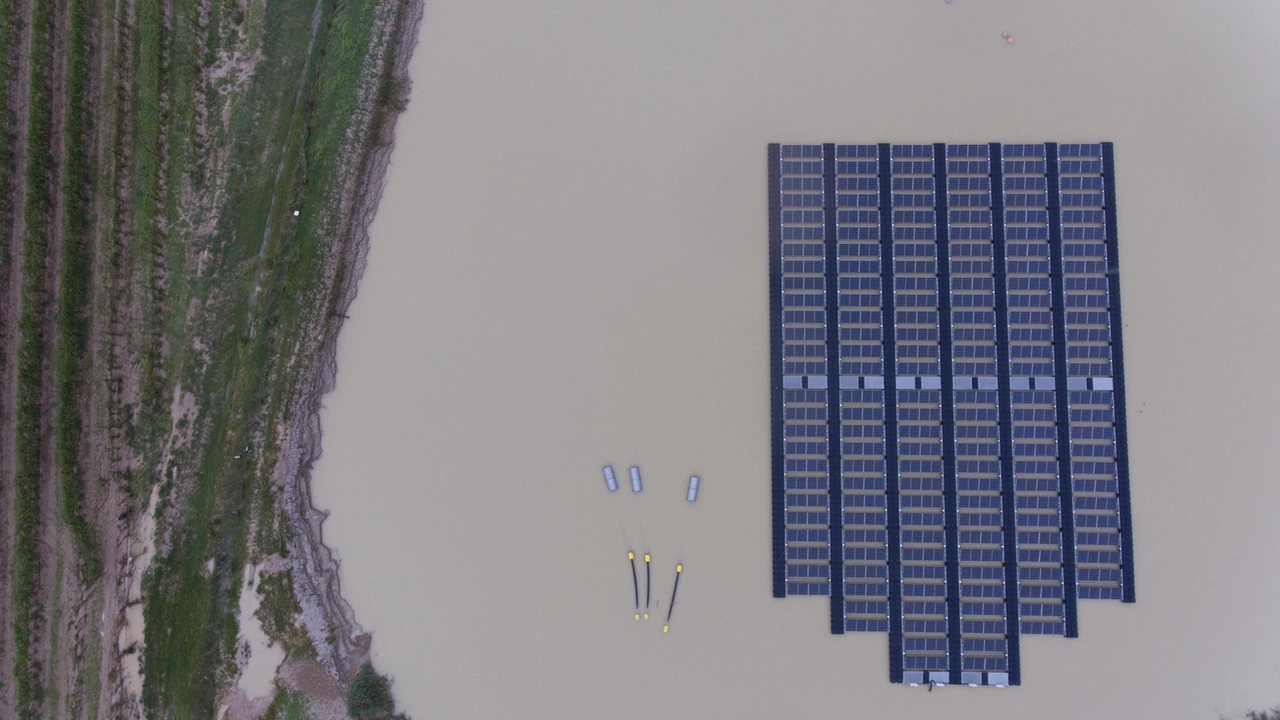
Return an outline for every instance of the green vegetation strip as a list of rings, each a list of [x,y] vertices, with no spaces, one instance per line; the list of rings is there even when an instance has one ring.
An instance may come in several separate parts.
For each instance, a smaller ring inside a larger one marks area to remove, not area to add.
[[[10,298],[10,289],[14,276],[10,238],[14,228],[15,210],[12,199],[17,181],[17,154],[12,128],[16,123],[17,119],[12,111],[12,95],[18,66],[16,41],[18,24],[13,0],[0,0],[0,298]],[[9,369],[8,347],[0,347],[0,377],[7,380]],[[9,334],[17,328],[8,328],[6,333],[0,337],[0,343],[11,340]],[[12,408],[0,408],[1,413]],[[3,517],[0,522],[9,520]]]
[[[315,651],[311,644],[305,628],[296,622],[297,617],[303,610],[293,591],[293,582],[291,570],[279,572],[263,576],[257,587],[261,600],[257,615],[267,636],[282,646],[288,656],[300,655],[310,657],[315,657]]]
[[[169,70],[175,67],[189,85],[193,71],[189,62],[162,64],[165,36],[163,6],[170,5],[169,15],[183,21],[194,12],[194,3],[157,0],[137,0],[136,5],[137,20],[134,29],[135,64],[133,82],[134,101],[132,112],[134,118],[132,158],[133,196],[132,200],[134,277],[140,280],[135,290],[146,301],[142,304],[145,322],[140,331],[142,369],[140,417],[147,431],[155,431],[162,414],[160,379],[163,374],[162,360],[157,350],[159,329],[164,324],[156,318],[156,258],[158,239],[157,218],[164,206],[160,181],[165,171],[161,164],[161,126],[168,118],[161,106],[161,96],[172,81]]]
[[[17,119],[11,109],[13,88],[18,68],[18,50],[16,42],[18,25],[14,0],[0,0],[0,290],[7,288],[12,277],[12,259],[9,242],[15,216],[12,198],[16,180],[18,154],[14,145],[12,127],[16,125]],[[5,353],[0,353],[0,369],[7,362]]]
[[[54,423],[56,464],[61,492],[61,518],[67,526],[81,560],[83,574],[87,580],[95,580],[101,570],[100,560],[84,515],[84,480],[80,461],[82,436],[80,403],[84,389],[82,369],[89,345],[89,305],[92,292],[91,218],[90,214],[96,179],[96,169],[90,149],[95,118],[89,100],[89,60],[94,54],[91,32],[95,4],[89,0],[72,0],[70,5],[66,65],[66,111],[65,134],[66,161],[63,182],[64,213],[55,369],[57,400]]]
[[[291,692],[284,688],[277,686],[277,691],[272,702],[263,715],[262,720],[303,720],[310,717],[306,711],[306,698],[302,693]]]
[[[36,581],[39,570],[36,543],[39,521],[39,493],[42,469],[41,436],[42,403],[44,395],[43,366],[47,351],[42,319],[48,300],[46,273],[50,229],[53,224],[55,159],[52,150],[53,109],[52,104],[52,42],[54,11],[52,0],[35,0],[31,20],[29,111],[26,180],[27,193],[24,220],[21,304],[19,319],[18,374],[16,420],[14,549],[11,570],[11,590],[15,700],[18,718],[36,718],[39,683],[31,654]]]

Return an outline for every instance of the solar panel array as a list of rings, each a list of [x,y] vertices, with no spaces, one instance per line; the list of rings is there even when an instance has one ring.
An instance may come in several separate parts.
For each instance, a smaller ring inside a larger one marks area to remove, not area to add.
[[[771,145],[769,149],[774,459],[774,595],[825,595],[831,600],[831,632],[889,631],[891,681],[1019,685],[1020,634],[1076,635],[1076,599],[1133,599],[1111,144],[976,145]]]

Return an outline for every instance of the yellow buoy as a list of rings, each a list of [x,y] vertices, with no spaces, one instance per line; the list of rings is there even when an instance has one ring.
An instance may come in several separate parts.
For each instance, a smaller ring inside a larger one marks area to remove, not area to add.
[[[644,554],[644,560],[646,563],[651,561],[651,558],[649,553]]]
[[[643,616],[644,620],[646,620],[646,622],[649,618],[649,614],[647,613],[646,612]]]
[[[676,568],[677,573],[681,573],[682,571],[682,565],[680,564],[678,564]]]
[[[628,553],[628,557],[630,560],[634,560],[635,556],[634,552],[629,551]]]
[[[663,632],[666,633],[667,633],[669,629],[669,625],[664,625]]]
[[[640,615],[637,613],[635,616],[635,620],[638,621],[640,620]]]

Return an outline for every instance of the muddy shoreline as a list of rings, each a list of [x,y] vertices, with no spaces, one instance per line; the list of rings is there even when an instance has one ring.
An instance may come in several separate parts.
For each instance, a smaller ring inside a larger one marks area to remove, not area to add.
[[[295,404],[278,466],[277,479],[284,488],[285,512],[296,531],[285,564],[293,571],[294,591],[303,608],[302,618],[315,646],[321,651],[318,661],[332,678],[345,687],[363,663],[369,662],[370,636],[365,632],[342,593],[339,555],[323,539],[323,523],[328,513],[314,506],[311,487],[312,468],[322,451],[321,410],[324,398],[337,385],[337,338],[364,271],[370,241],[369,230],[380,201],[394,144],[394,129],[400,111],[385,108],[369,117],[369,145],[351,184],[353,201],[341,222],[343,243],[333,266],[336,281],[331,312],[327,314],[314,350],[315,361],[311,384]],[[422,0],[409,0],[402,8],[394,30],[389,76],[397,87],[408,88],[408,65],[415,47],[424,9]],[[288,661],[281,673],[301,685],[321,686],[304,667],[290,667]],[[300,688],[316,691],[310,694],[328,695],[322,687]]]

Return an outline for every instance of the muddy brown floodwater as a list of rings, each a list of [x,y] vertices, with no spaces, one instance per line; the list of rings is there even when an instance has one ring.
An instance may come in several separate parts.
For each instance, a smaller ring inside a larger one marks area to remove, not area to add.
[[[403,117],[364,277],[340,341],[338,390],[328,399],[315,501],[331,511],[324,537],[340,551],[344,586],[407,710],[417,718],[894,717],[935,718],[1210,718],[1280,701],[1280,557],[1273,538],[1280,505],[1280,386],[1276,373],[1280,186],[1280,7],[1274,3],[1041,2],[779,3],[569,0],[541,3],[431,2],[413,62],[414,95]],[[1137,603],[1081,601],[1079,638],[1024,637],[1022,687],[936,690],[889,685],[885,634],[830,636],[826,598],[771,598],[765,156],[767,142],[1039,142],[1115,141],[1131,436]],[[653,554],[654,619],[635,622],[627,550]],[[660,631],[678,562],[685,568],[669,634]],[[622,489],[608,494],[599,469],[611,462]],[[703,478],[697,504],[683,500],[689,474]],[[624,472],[637,463],[645,491],[633,496]]]

